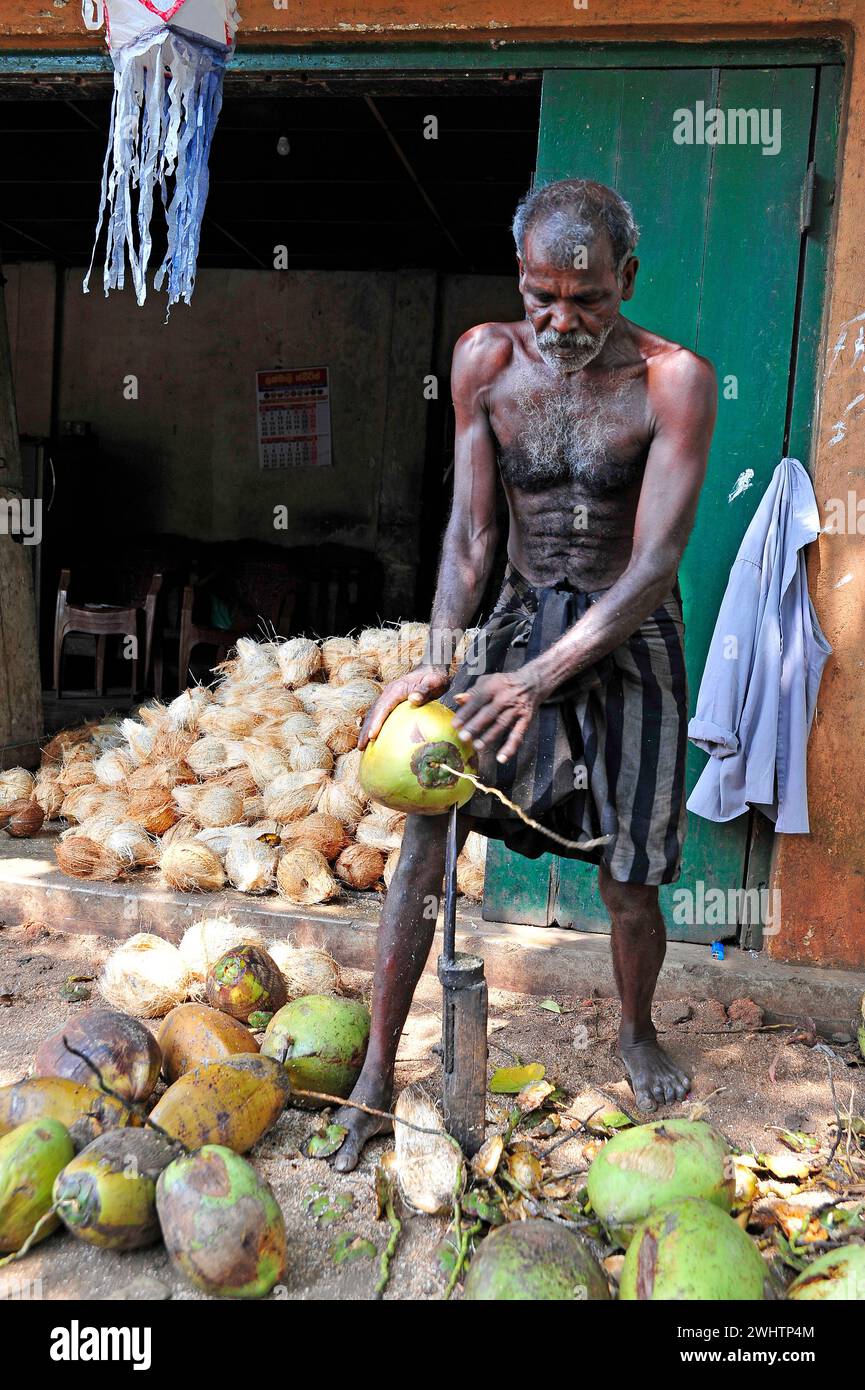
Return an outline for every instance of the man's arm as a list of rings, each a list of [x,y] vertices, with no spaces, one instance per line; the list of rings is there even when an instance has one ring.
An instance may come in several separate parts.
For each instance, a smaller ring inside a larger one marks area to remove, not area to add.
[[[433,664],[448,664],[462,632],[477,611],[492,568],[497,540],[495,479],[496,475],[495,441],[489,424],[488,405],[490,357],[498,355],[485,325],[465,333],[455,348],[451,383],[456,422],[453,505],[444,537],[431,618],[427,659]]]
[[[704,477],[717,407],[717,390],[714,370],[709,362],[683,350],[649,369],[649,398],[653,413],[653,432],[638,505],[631,558],[624,573],[566,634],[514,676],[486,678],[495,688],[485,688],[483,678],[461,702],[457,723],[477,742],[502,745],[497,759],[504,762],[516,752],[524,731],[536,708],[560,685],[616,648],[639,627],[671,590],[691,530]]]
[[[451,384],[456,420],[453,503],[444,538],[425,658],[420,667],[387,686],[365,719],[358,746],[362,749],[376,736],[390,711],[407,698],[418,704],[444,691],[449,683],[449,663],[463,630],[475,615],[492,569],[497,541],[496,512],[496,467],[495,444],[488,417],[489,386],[498,368],[497,358],[509,350],[505,337],[486,324],[468,331],[458,342],[454,351]]]

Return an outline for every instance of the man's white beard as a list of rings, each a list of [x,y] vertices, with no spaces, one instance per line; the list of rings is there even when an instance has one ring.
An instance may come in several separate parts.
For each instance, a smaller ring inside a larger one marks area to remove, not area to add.
[[[545,330],[540,333],[535,333],[538,350],[544,362],[558,372],[567,375],[582,369],[600,353],[615,324],[613,319],[595,336],[584,334],[569,334],[561,335],[552,330]],[[560,350],[563,339],[566,346],[566,351]]]

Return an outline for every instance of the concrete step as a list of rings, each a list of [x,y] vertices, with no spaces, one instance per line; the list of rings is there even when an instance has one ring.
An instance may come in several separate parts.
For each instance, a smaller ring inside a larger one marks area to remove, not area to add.
[[[271,937],[290,936],[294,942],[326,948],[343,967],[372,970],[382,895],[348,892],[339,902],[298,909],[275,896],[254,897],[231,890],[210,894],[165,891],[155,871],[139,871],[121,883],[89,883],[64,876],[56,866],[53,835],[0,843],[0,921],[8,925],[30,920],[64,932],[96,932],[116,939],[149,930],[176,942],[191,923],[206,915],[230,915]],[[670,943],[658,985],[657,998],[711,998],[726,1004],[737,998],[750,997],[763,1009],[768,1022],[801,1022],[810,1017],[824,1034],[851,1032],[865,987],[865,974],[774,962],[763,953],[728,948],[725,961],[714,961],[708,946]],[[544,997],[589,996],[593,990],[608,998],[615,994],[608,938],[596,933],[485,922],[477,909],[462,909],[457,916],[457,947],[483,957],[490,986]],[[426,969],[434,973],[441,945],[440,927]]]

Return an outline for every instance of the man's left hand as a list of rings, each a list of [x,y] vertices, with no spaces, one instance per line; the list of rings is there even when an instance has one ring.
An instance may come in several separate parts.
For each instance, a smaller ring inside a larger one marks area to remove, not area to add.
[[[469,735],[476,748],[498,748],[497,760],[503,763],[515,754],[540,702],[539,693],[522,673],[480,676],[471,690],[456,696],[459,707],[454,722],[456,729]]]

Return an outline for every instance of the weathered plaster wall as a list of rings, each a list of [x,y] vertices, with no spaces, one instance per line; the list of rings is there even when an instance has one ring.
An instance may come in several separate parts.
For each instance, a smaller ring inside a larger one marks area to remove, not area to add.
[[[861,230],[865,222],[865,0],[731,0],[721,8],[712,0],[670,0],[661,12],[650,0],[621,0],[614,6],[591,0],[584,11],[555,0],[537,0],[529,9],[523,0],[451,0],[445,4],[423,0],[287,0],[286,8],[275,9],[270,0],[245,0],[241,44],[272,43],[473,40],[502,47],[510,40],[705,40],[807,36],[841,32],[848,41],[848,87],[842,131],[836,229],[831,266],[813,473],[819,503],[863,487],[862,453],[865,434],[864,403],[847,410],[862,386],[861,359],[855,357],[856,317],[865,311],[865,259],[861,252]],[[768,945],[774,957],[791,960],[817,959],[842,966],[865,965],[865,816],[861,799],[865,774],[865,548],[861,535],[821,536],[811,555],[811,585],[820,620],[835,650],[826,672],[809,759],[812,834],[783,840],[777,852],[776,881],[782,892],[782,929]],[[0,0],[0,43],[7,47],[99,47],[99,38],[82,34],[77,4],[50,6],[39,0]],[[848,335],[834,361],[834,347],[847,324]],[[834,428],[839,418],[845,421],[846,434]]]

